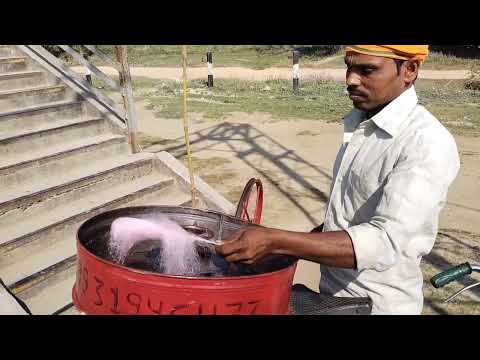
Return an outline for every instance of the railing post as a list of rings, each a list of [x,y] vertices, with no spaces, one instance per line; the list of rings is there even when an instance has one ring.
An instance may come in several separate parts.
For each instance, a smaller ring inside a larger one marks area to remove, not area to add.
[[[91,85],[93,85],[91,74],[91,73],[90,69],[86,68],[85,67],[86,71],[85,77],[87,82]]]
[[[85,67],[86,71],[85,77],[87,82],[91,85],[93,85],[93,83],[90,69],[87,67]],[[83,58],[88,61],[88,57],[89,57],[87,53],[85,51],[83,54]]]
[[[120,64],[121,70],[119,73],[119,78],[123,93],[122,95],[125,109],[127,116],[127,124],[129,140],[133,154],[141,151],[138,142],[138,125],[136,115],[130,72],[127,57],[127,45],[115,45],[114,47],[117,60]]]

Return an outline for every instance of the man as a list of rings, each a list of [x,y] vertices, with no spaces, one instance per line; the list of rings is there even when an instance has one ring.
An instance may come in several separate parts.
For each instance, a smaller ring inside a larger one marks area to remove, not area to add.
[[[418,71],[428,54],[428,45],[355,45],[346,47],[345,62],[347,66],[346,81],[347,89],[354,106],[352,112],[344,118],[344,139],[334,165],[331,193],[323,225],[310,233],[293,232],[267,228],[248,227],[241,230],[216,249],[231,262],[253,263],[270,254],[290,255],[321,264],[320,292],[336,296],[369,297],[373,303],[372,314],[421,314],[423,305],[423,278],[420,267],[421,258],[432,250],[437,234],[439,213],[446,201],[448,188],[458,173],[459,159],[454,139],[435,117],[419,104],[414,86]]]

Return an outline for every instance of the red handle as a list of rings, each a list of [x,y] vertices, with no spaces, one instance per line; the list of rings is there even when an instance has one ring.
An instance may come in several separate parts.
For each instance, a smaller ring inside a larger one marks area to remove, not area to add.
[[[255,224],[260,224],[261,220],[263,205],[263,187],[262,183],[259,179],[251,178],[247,183],[240,198],[237,208],[235,216],[243,220],[246,220]],[[256,185],[257,195],[255,213],[254,217],[252,221],[248,212],[248,206],[253,185]]]

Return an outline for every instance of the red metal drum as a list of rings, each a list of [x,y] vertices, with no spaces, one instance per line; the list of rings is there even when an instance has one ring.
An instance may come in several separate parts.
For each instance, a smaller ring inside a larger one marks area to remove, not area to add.
[[[225,238],[247,223],[234,217],[216,212],[177,207],[149,206],[118,209],[98,215],[85,222],[79,229],[77,234],[78,268],[72,294],[75,307],[86,314],[147,314],[178,315],[182,314],[203,315],[261,315],[288,314],[291,289],[297,261],[292,258],[278,257],[263,265],[263,269],[272,270],[257,274],[245,276],[191,277],[173,276],[120,265],[108,260],[106,253],[106,247],[110,225],[116,218],[125,216],[139,217],[153,213],[165,214],[185,228],[191,226],[205,228],[218,238]]]

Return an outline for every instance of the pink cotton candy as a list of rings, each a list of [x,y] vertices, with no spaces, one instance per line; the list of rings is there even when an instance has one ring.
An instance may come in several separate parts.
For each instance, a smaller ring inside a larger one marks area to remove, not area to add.
[[[125,217],[116,219],[111,225],[109,246],[112,257],[118,263],[123,264],[130,250],[136,244],[142,241],[149,240],[158,240],[162,242],[162,263],[166,273],[177,275],[186,275],[195,274],[198,270],[199,265],[194,246],[194,240],[198,237],[189,233],[176,223],[165,216],[156,215],[155,217],[142,219]]]

